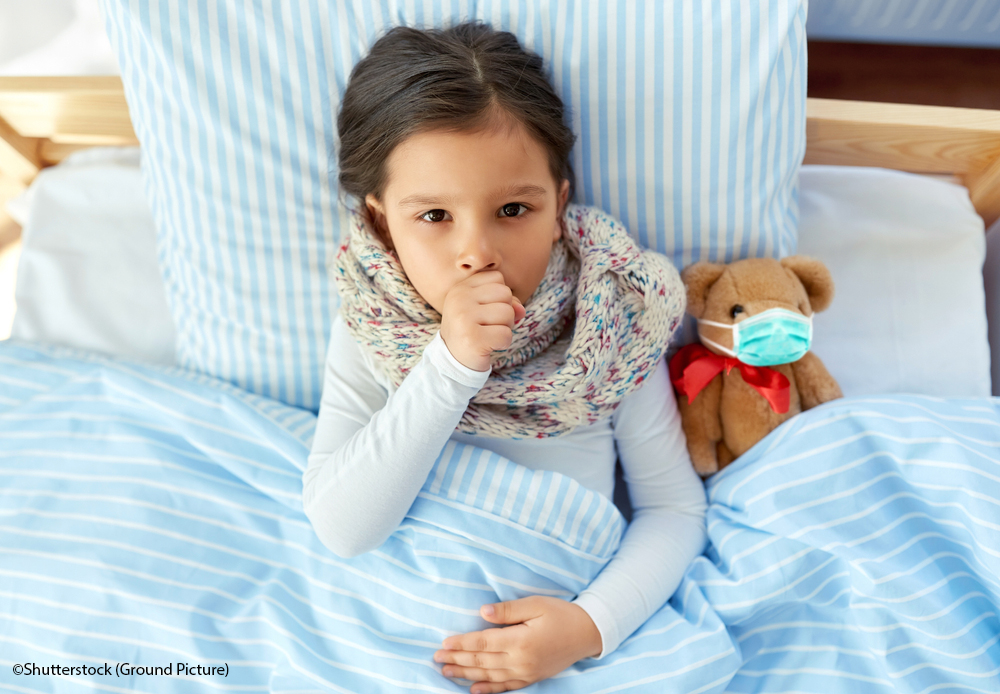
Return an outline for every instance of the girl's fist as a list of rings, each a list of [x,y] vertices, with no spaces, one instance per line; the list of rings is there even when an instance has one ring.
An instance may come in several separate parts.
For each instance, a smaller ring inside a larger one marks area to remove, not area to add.
[[[492,351],[508,349],[512,341],[514,325],[525,316],[526,310],[505,283],[502,273],[497,270],[477,273],[455,284],[445,297],[442,314],[441,331],[442,338],[452,355],[467,368],[478,371],[490,370]]]

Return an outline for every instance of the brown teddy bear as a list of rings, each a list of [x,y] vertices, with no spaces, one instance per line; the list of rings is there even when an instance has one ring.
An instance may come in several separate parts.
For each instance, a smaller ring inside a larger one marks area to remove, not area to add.
[[[689,451],[696,471],[703,476],[711,475],[732,462],[784,421],[798,413],[843,395],[838,385],[818,357],[809,351],[812,335],[812,315],[829,307],[835,291],[831,274],[820,261],[803,256],[792,256],[781,259],[746,259],[727,264],[699,262],[684,269],[681,275],[687,290],[687,312],[698,320],[699,343],[683,347],[670,361],[670,377],[675,388]]]

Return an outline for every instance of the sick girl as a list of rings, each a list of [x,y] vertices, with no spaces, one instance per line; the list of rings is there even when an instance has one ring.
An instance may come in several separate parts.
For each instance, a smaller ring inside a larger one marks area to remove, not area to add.
[[[304,508],[321,541],[336,554],[347,558],[379,547],[399,527],[448,439],[489,449],[529,468],[555,470],[612,499],[616,458],[621,461],[634,514],[614,558],[573,601],[538,595],[481,607],[482,617],[498,628],[447,637],[434,655],[444,675],[473,680],[472,693],[516,690],[558,673],[582,658],[604,658],[672,596],[688,564],[704,549],[706,496],[689,458],[663,354],[684,307],[683,286],[666,256],[637,248],[622,225],[595,208],[574,205],[570,155],[575,138],[565,122],[563,105],[544,73],[541,58],[521,48],[515,36],[473,21],[443,30],[396,27],[380,38],[352,72],[338,118],[340,186],[357,201],[348,238],[333,264],[342,306],[332,328],[317,428],[304,479]]]

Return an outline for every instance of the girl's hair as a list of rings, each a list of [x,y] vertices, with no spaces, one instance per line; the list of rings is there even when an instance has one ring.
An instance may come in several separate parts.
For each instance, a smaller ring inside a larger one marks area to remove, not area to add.
[[[568,178],[572,200],[574,178],[569,156],[576,137],[564,121],[564,105],[545,76],[541,57],[522,48],[514,34],[494,29],[476,20],[443,29],[422,30],[403,26],[394,27],[372,45],[370,53],[354,66],[338,113],[339,157],[339,181],[342,189],[362,200],[370,193],[381,199],[386,179],[386,162],[393,149],[412,133],[440,129],[468,132],[518,122],[545,147],[551,172],[557,183]]]

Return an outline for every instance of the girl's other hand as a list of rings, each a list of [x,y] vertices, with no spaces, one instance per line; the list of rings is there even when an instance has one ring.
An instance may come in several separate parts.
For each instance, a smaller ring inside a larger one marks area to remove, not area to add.
[[[547,596],[530,596],[525,598],[483,606],[481,613],[485,620],[514,626],[490,629],[449,637],[443,641],[443,649],[434,654],[435,661],[446,663],[442,671],[445,676],[469,679],[476,683],[469,689],[472,694],[490,694],[520,689],[559,673],[580,659],[599,655],[603,647],[602,638],[593,621],[583,608],[564,600]],[[485,610],[491,607],[495,610],[491,616]]]
[[[514,325],[526,314],[525,309],[506,284],[501,271],[487,271],[474,274],[453,286],[445,297],[442,314],[441,331],[442,338],[452,355],[467,368],[482,372],[490,369],[492,351],[508,349],[512,341]]]

